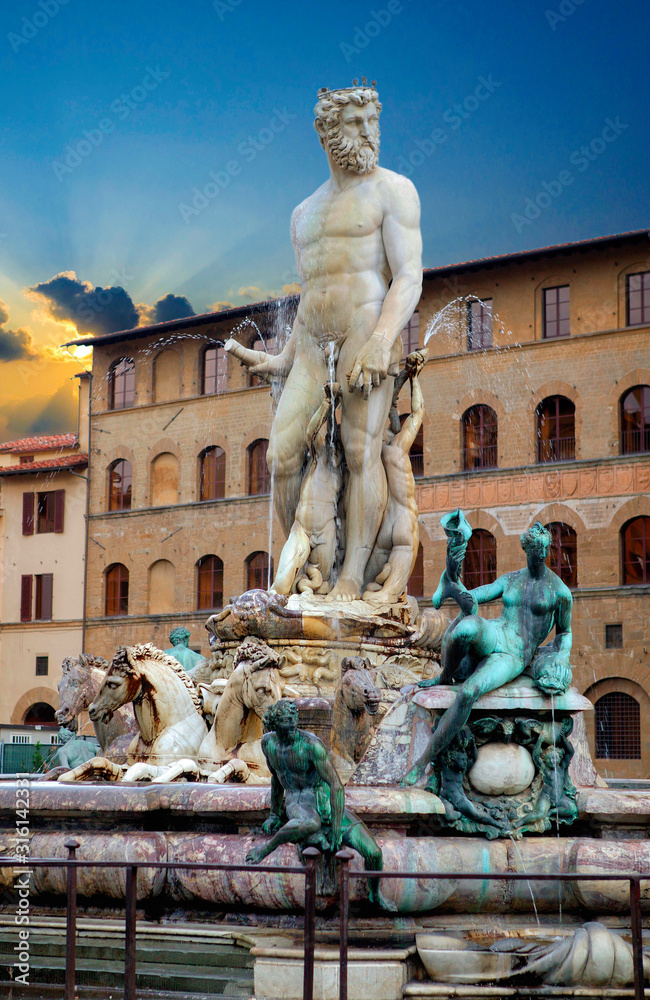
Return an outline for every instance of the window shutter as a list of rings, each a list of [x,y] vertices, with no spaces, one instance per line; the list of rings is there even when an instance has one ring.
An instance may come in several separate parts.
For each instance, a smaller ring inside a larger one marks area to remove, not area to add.
[[[32,615],[32,575],[23,575],[21,578],[21,596],[20,621],[31,621]],[[31,494],[32,498],[33,501],[33,494]]]
[[[64,517],[65,495],[65,490],[62,489],[54,491],[54,532],[59,533],[63,532],[64,528]]]
[[[24,492],[23,495],[22,535],[32,535],[34,532],[34,492]]]
[[[40,616],[42,620],[52,620],[53,586],[53,574],[43,574],[41,580],[41,614]]]

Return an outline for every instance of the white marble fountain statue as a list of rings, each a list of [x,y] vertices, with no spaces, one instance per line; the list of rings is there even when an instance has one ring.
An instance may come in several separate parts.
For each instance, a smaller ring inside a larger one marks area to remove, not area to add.
[[[109,665],[87,655],[67,664],[61,687],[61,718],[69,728],[85,706],[96,725],[103,755],[30,785],[31,856],[65,857],[63,842],[73,832],[90,867],[78,870],[80,900],[124,899],[124,878],[116,872],[93,873],[93,859],[243,861],[273,848],[272,863],[290,865],[311,837],[326,851],[318,890],[325,928],[337,924],[330,912],[336,894],[326,854],[346,842],[357,850],[352,868],[382,859],[385,871],[591,873],[594,880],[576,883],[382,879],[379,893],[361,879],[352,882],[352,901],[362,915],[352,920],[350,1000],[365,998],[363,967],[380,967],[382,998],[455,995],[456,984],[500,982],[515,996],[519,979],[530,989],[624,986],[633,974],[626,932],[626,887],[598,879],[600,873],[650,872],[650,804],[640,793],[610,791],[596,775],[585,738],[584,713],[592,707],[571,685],[571,594],[546,565],[547,532],[535,523],[522,536],[526,567],[468,593],[460,578],[469,528],[460,510],[446,517],[448,560],[431,607],[422,608],[406,593],[419,543],[418,508],[409,452],[425,413],[419,375],[428,358],[424,348],[403,359],[401,335],[421,296],[422,272],[419,198],[410,180],[378,165],[380,98],[366,78],[349,88],[318,91],[314,126],[330,167],[327,180],[292,212],[291,233],[302,290],[291,334],[277,356],[251,350],[231,338],[225,346],[253,374],[271,383],[276,404],[268,452],[274,503],[286,538],[272,586],[243,594],[207,620],[212,655],[188,669],[173,654],[146,643],[119,649]],[[304,904],[302,879],[281,874],[140,870],[137,895],[160,909],[232,914],[291,911]],[[284,949],[256,949],[269,980],[255,984],[258,995],[290,997],[301,955],[289,915],[283,915]],[[62,871],[37,868],[32,877],[32,905],[47,905],[66,890]],[[14,797],[9,783],[0,786],[0,847],[5,854],[15,850]],[[500,618],[481,618],[480,604],[502,600]],[[396,405],[404,389],[411,405],[401,422]],[[327,969],[337,956],[324,945],[319,962]],[[448,599],[459,605],[452,622],[440,607]],[[421,981],[426,971],[448,994]],[[282,993],[271,989],[286,974]]]

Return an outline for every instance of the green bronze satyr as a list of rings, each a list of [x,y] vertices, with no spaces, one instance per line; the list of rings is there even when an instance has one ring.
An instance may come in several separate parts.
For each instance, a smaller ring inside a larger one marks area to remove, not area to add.
[[[58,737],[61,742],[53,758],[51,768],[65,766],[71,770],[96,756],[99,751],[98,743],[79,738],[71,731],[63,727],[59,729]]]
[[[301,847],[314,846],[323,851],[337,851],[343,844],[358,851],[363,858],[367,870],[382,870],[382,851],[363,823],[345,807],[345,792],[325,745],[312,733],[298,729],[298,710],[292,699],[282,699],[265,712],[264,722],[268,732],[262,737],[262,747],[271,775],[271,811],[261,830],[272,837],[264,844],[250,850],[246,858],[247,863],[258,864],[283,843],[294,843]],[[370,879],[369,892],[371,901],[379,903],[378,887]]]
[[[552,536],[539,521],[521,535],[521,544],[528,560],[525,568],[502,576],[492,583],[467,591],[458,576],[465,549],[458,524],[453,524],[453,534],[449,531],[447,567],[443,573],[433,604],[453,595],[462,611],[447,630],[442,643],[442,672],[437,678],[420,682],[420,687],[461,682],[461,687],[453,704],[446,710],[432,736],[425,752],[402,779],[402,784],[414,785],[427,767],[455,738],[466,723],[477,699],[511,681],[528,669],[537,686],[547,694],[564,692],[571,682],[569,655],[572,641],[571,628],[572,595],[567,586],[544,564]],[[479,605],[498,598],[502,599],[503,611],[498,619],[483,619],[475,612]],[[556,632],[554,640],[547,646],[539,648],[554,626]]]
[[[191,670],[198,662],[204,659],[202,655],[189,648],[190,631],[183,626],[172,629],[169,635],[169,640],[172,644],[171,648],[164,651],[167,655],[174,657],[186,670]]]

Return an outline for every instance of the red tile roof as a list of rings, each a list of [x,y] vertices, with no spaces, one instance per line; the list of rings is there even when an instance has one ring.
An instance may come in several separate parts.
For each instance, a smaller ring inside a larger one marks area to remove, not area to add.
[[[77,443],[77,435],[74,433],[64,433],[66,434],[47,435],[30,437],[4,443],[0,444],[0,453],[26,453],[74,447]]]
[[[88,454],[79,454],[71,456],[65,456],[15,465],[0,467],[0,477],[25,474],[36,473],[43,471],[56,471],[67,470],[78,467],[85,467],[88,463]]]

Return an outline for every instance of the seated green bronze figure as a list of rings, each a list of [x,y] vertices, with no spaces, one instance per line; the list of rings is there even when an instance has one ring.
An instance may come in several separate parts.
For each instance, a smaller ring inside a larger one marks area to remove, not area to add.
[[[563,693],[572,681],[569,657],[572,642],[571,627],[572,596],[569,589],[545,563],[552,536],[538,521],[520,536],[527,561],[525,568],[502,576],[492,583],[468,591],[460,580],[459,575],[471,530],[460,510],[440,519],[448,537],[447,565],[432,602],[438,608],[448,596],[456,600],[462,610],[443,636],[440,674],[437,678],[420,682],[419,687],[459,683],[461,687],[454,701],[441,718],[424,753],[402,779],[402,784],[414,785],[427,767],[451,742],[466,723],[477,699],[511,681],[527,670],[537,686],[546,694]],[[483,619],[477,613],[479,605],[501,597],[503,612],[497,619]],[[554,627],[556,635],[548,646],[540,646]]]
[[[99,751],[99,746],[97,742],[78,738],[75,733],[61,726],[58,734],[59,746],[53,758],[51,768],[64,766],[71,770],[96,756]]]
[[[169,634],[169,640],[172,644],[172,647],[164,651],[167,655],[171,656],[175,659],[187,670],[192,669],[196,664],[205,659],[202,655],[189,648],[190,631],[182,625],[171,630]]]
[[[363,857],[366,869],[376,871],[382,868],[382,851],[364,824],[345,807],[345,792],[325,745],[312,733],[298,729],[298,709],[292,699],[282,699],[266,711],[264,721],[267,731],[262,739],[262,747],[271,775],[271,811],[261,830],[272,837],[264,844],[250,850],[246,858],[247,863],[258,864],[283,843],[294,843],[301,847],[314,846],[323,851],[338,851],[342,844],[356,850]],[[378,886],[370,879],[369,893],[372,902],[379,902]]]

